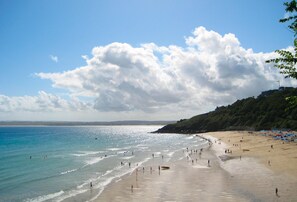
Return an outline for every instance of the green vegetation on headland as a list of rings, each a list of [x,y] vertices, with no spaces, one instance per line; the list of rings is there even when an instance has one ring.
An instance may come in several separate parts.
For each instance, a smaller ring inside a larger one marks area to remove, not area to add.
[[[297,107],[292,108],[292,105],[285,99],[288,97],[297,95],[297,88],[285,87],[287,88],[282,87],[277,90],[272,90],[263,92],[256,98],[252,97],[236,101],[236,102],[231,105],[216,108],[216,110],[208,113],[195,116],[189,119],[183,119],[174,124],[167,125],[155,132],[164,133],[197,133],[218,131],[237,130],[261,130],[265,129],[267,130],[275,128],[297,130]]]

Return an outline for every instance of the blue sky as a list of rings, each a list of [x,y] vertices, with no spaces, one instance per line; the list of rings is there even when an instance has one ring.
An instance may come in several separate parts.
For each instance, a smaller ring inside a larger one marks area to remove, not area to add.
[[[10,1],[0,0],[0,56],[0,95],[5,96],[6,101],[1,104],[10,106],[0,110],[0,119],[24,119],[25,115],[17,115],[16,111],[23,111],[24,114],[30,113],[29,119],[36,120],[47,118],[40,118],[40,113],[47,114],[42,111],[25,109],[20,105],[17,110],[12,103],[14,98],[28,96],[35,99],[41,91],[68,101],[71,97],[83,101],[88,101],[87,105],[96,110],[80,117],[84,120],[121,119],[160,119],[173,117],[170,113],[160,117],[152,110],[146,110],[142,107],[125,103],[125,107],[119,111],[125,115],[118,117],[114,115],[122,104],[113,103],[111,109],[107,111],[102,103],[114,99],[109,92],[121,91],[120,84],[111,91],[102,88],[103,84],[101,82],[91,96],[85,96],[86,91],[74,89],[59,81],[51,76],[41,76],[37,73],[54,73],[64,76],[63,72],[81,68],[87,65],[87,60],[81,56],[87,55],[90,60],[93,56],[92,51],[94,47],[107,47],[115,42],[119,42],[117,48],[122,49],[124,44],[128,44],[133,48],[138,48],[145,44],[152,43],[159,47],[166,47],[175,46],[184,49],[194,46],[186,43],[186,39],[192,36],[195,29],[203,26],[207,31],[206,35],[212,31],[223,37],[225,34],[232,33],[239,42],[241,48],[246,50],[252,49],[254,53],[271,53],[277,49],[286,48],[292,44],[293,35],[284,24],[281,24],[277,21],[285,15],[283,1],[273,0],[240,0],[216,0],[212,1],[192,0],[187,1],[173,0],[148,0],[144,1],[136,0],[119,1],[71,0],[27,0],[29,1],[15,0]],[[221,93],[233,99],[216,98],[223,102],[215,101],[212,106],[195,110],[188,109],[186,114],[177,115],[174,119],[179,116],[186,117],[211,109],[216,105],[225,104],[229,101],[255,93],[268,87],[264,87],[252,92],[247,91],[245,95],[238,95],[222,90]],[[48,112],[51,120],[62,120],[70,118],[61,116],[63,109],[59,109],[60,114],[53,110]],[[154,104],[154,108],[161,109],[165,105],[164,100],[159,104]],[[160,59],[168,54],[168,52],[154,53]],[[197,85],[193,88],[204,89],[198,92],[210,90],[208,85],[204,88]],[[126,91],[124,98],[132,97],[140,91],[135,91],[128,96]],[[102,104],[99,109],[93,106],[98,100]],[[179,106],[188,105],[179,100],[175,104]],[[15,115],[7,117],[7,113],[13,111]],[[132,85],[136,81],[130,81],[134,90],[139,87]],[[160,61],[162,67],[166,66],[164,61]],[[180,76],[181,81],[187,78]],[[107,93],[108,99],[103,97]],[[151,94],[153,90],[145,93]],[[288,85],[293,85],[289,81]],[[83,114],[83,110],[78,113]]]

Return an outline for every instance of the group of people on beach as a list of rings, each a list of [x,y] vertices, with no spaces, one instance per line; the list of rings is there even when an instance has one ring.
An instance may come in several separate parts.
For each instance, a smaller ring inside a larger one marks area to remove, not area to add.
[[[190,150],[191,151],[189,154],[189,149],[188,147],[186,148],[187,154],[187,160],[189,160],[189,157],[194,153],[198,154],[198,149]],[[161,172],[161,168],[164,169],[169,169],[169,166],[162,166],[158,165],[158,170],[159,176]],[[135,169],[136,177],[136,181],[138,181],[138,174],[139,170],[138,169],[138,165],[136,165],[137,168]],[[153,171],[153,167],[151,166],[150,166],[150,173],[151,175]],[[132,183],[131,187],[131,191],[133,194],[133,189],[134,187]],[[204,148],[201,148],[199,154],[201,156],[203,149]],[[145,171],[145,167],[142,167],[143,174]],[[208,165],[210,168],[210,160],[208,160]],[[152,158],[155,158],[155,154],[152,154]],[[163,161],[164,156],[162,155],[161,156]],[[194,163],[193,159],[192,161],[192,165]],[[183,153],[185,152],[183,149]],[[129,166],[130,168],[130,164],[129,162]],[[197,158],[196,161],[197,163]]]
[[[275,191],[275,195],[278,197],[280,197],[279,192],[279,190],[276,186]],[[232,154],[232,150],[228,148],[229,149],[225,149],[225,154],[230,153],[228,154]],[[241,149],[241,144],[235,143],[233,143],[232,146],[235,147],[240,147]],[[271,162],[269,159],[267,162],[269,166],[271,166]],[[242,143],[244,138],[242,135],[240,142],[241,143]],[[270,148],[270,149],[274,149],[274,147],[271,143]],[[243,151],[249,151],[249,149],[243,149]],[[240,154],[239,158],[241,161],[242,156]],[[219,145],[220,143],[220,138],[218,143]],[[230,142],[230,139],[227,141]],[[216,143],[217,143],[216,139],[215,142]],[[270,153],[270,150],[269,151]]]

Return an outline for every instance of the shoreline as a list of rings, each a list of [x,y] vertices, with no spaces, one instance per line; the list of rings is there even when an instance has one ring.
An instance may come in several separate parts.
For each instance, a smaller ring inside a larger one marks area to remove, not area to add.
[[[200,158],[199,152],[192,152],[189,158],[185,157],[184,158],[174,162],[167,163],[166,166],[171,167],[167,170],[158,169],[158,167],[154,167],[152,173],[147,167],[144,172],[140,169],[139,169],[128,176],[126,176],[121,180],[106,187],[106,188],[96,201],[192,201],[196,199],[199,199],[203,201],[215,201],[219,198],[223,201],[249,201],[244,197],[232,190],[233,185],[228,181],[232,178],[225,170],[221,169],[217,158],[209,146],[205,148],[204,147]],[[210,164],[208,167],[208,160],[210,160]],[[191,149],[189,147],[189,155]]]
[[[267,154],[273,152],[267,152],[262,155],[261,152],[265,151],[270,144],[271,140],[266,137],[259,136],[260,140],[257,138],[259,134],[250,134],[247,132],[220,132],[197,134],[195,135],[211,140],[213,144],[207,149],[203,149],[201,157],[197,153],[191,156],[191,159],[184,158],[174,162],[170,162],[167,166],[171,169],[158,171],[158,167],[154,166],[152,172],[147,166],[143,172],[141,169],[135,170],[129,175],[117,180],[106,187],[100,195],[95,201],[171,201],[185,201],[198,200],[215,201],[217,200],[224,201],[293,201],[297,196],[294,188],[297,187],[297,171],[293,169],[297,165],[297,161],[291,162],[291,156],[284,160],[279,160],[283,163],[276,163],[281,156],[280,154],[270,160],[270,165],[265,165]],[[291,144],[285,144],[274,142],[274,153],[285,146],[285,151],[297,151],[295,143]],[[253,141],[258,142],[257,150],[251,149],[255,144]],[[279,167],[286,161],[288,165],[284,168]],[[224,160],[219,157],[224,155],[230,157]],[[276,187],[279,190],[278,197],[275,192]],[[232,153],[224,153],[228,148]],[[240,141],[243,135],[245,141]],[[210,160],[210,166],[208,166],[208,160]],[[243,151],[244,148],[250,151]],[[241,143],[240,147],[237,143]]]

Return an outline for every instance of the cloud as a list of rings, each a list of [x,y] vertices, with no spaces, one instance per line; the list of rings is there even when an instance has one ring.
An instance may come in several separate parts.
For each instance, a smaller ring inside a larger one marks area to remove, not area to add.
[[[49,79],[53,81],[53,86],[69,90],[73,96],[88,96],[95,97],[95,108],[101,111],[127,111],[140,109],[146,111],[150,111],[163,105],[176,102],[181,99],[180,95],[185,95],[183,90],[178,90],[171,76],[166,73],[160,66],[158,59],[151,49],[144,47],[134,48],[128,44],[120,43],[113,43],[103,47],[97,47],[93,49],[93,58],[87,60],[87,66],[82,67],[62,73],[39,73],[38,76],[44,79]]]
[[[185,37],[185,47],[172,45],[168,46],[159,46],[153,43],[149,43],[134,47],[129,44],[116,42],[102,46],[94,47],[91,56],[82,56],[86,63],[85,65],[65,72],[42,73],[35,73],[39,78],[50,80],[54,88],[65,89],[69,94],[70,100],[66,100],[54,95],[40,92],[38,96],[28,97],[0,97],[0,111],[24,110],[31,111],[61,111],[66,110],[70,111],[85,110],[103,115],[111,116],[118,120],[122,116],[128,119],[132,117],[140,119],[161,119],[176,119],[186,117],[211,110],[217,106],[230,104],[237,99],[257,95],[262,91],[279,87],[276,80],[280,80],[282,84],[287,86],[296,85],[296,81],[284,78],[271,64],[265,64],[266,60],[276,56],[275,53],[256,53],[251,49],[247,49],[242,47],[238,38],[232,33],[221,35],[214,31],[208,30],[203,27],[196,27],[191,36]],[[81,99],[89,99],[88,103],[82,102]]]
[[[137,48],[125,43],[114,43],[93,48],[91,57],[83,56],[86,61],[85,66],[64,72],[48,73],[41,73],[35,74],[43,79],[51,80],[54,88],[62,88],[68,90],[72,96],[82,96],[94,98],[94,109],[104,112],[115,111],[135,111],[154,112],[161,109],[180,111],[187,110],[206,111],[218,105],[228,104],[236,99],[259,94],[261,91],[277,87],[276,80],[280,80],[288,85],[292,85],[291,81],[285,81],[275,68],[265,63],[268,58],[274,57],[276,53],[254,53],[252,49],[246,49],[241,46],[239,41],[233,33],[222,35],[214,31],[210,31],[203,27],[197,27],[191,36],[185,38],[186,47],[172,46],[158,46],[154,43],[143,44]]]
[[[69,111],[80,111],[87,110],[91,108],[88,103],[85,103],[78,100],[74,98],[69,101],[68,101],[57,96],[52,94],[49,94],[43,91],[40,91],[37,96],[27,96],[9,97],[4,95],[0,95],[0,112],[17,112],[21,111],[36,112],[46,112]]]
[[[50,59],[56,63],[59,61],[58,58],[58,56],[50,55],[50,57],[49,55]]]

